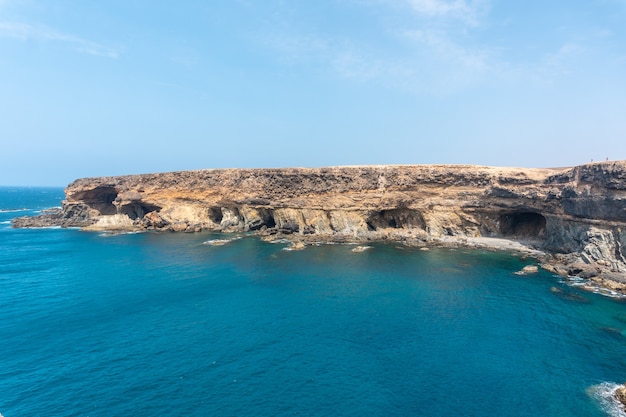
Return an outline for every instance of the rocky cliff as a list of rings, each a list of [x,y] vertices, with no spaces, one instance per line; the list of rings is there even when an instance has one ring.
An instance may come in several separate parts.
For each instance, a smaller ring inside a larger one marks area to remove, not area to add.
[[[62,210],[38,217],[15,219],[15,227],[58,225],[96,230],[133,230],[144,229],[182,231],[256,231],[265,235],[281,234],[303,239],[330,240],[367,240],[390,239],[412,242],[431,242],[447,238],[501,237],[527,242],[552,254],[552,261],[545,266],[558,273],[610,280],[611,286],[619,286],[626,274],[626,161],[589,164],[571,168],[545,169],[500,168],[462,165],[382,166],[360,166],[305,169],[227,169],[79,179],[68,186]]]

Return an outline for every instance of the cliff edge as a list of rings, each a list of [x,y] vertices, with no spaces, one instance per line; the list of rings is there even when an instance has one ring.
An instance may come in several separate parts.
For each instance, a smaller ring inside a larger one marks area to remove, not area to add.
[[[318,168],[254,169],[222,169],[78,179],[66,188],[62,209],[41,216],[14,219],[14,227],[60,226],[84,228],[88,230],[251,231],[266,235],[289,235],[299,239],[364,241],[388,239],[412,242],[435,242],[451,238],[459,240],[481,237],[499,237],[527,243],[550,254],[550,261],[543,266],[560,275],[575,275],[592,279],[614,289],[626,291],[626,161],[587,164],[571,168],[538,169],[504,168],[464,165],[360,166]]]

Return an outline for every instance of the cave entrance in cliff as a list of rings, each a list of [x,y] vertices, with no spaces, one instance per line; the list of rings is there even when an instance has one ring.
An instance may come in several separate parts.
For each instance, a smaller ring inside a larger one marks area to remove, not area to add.
[[[113,204],[119,194],[117,190],[114,186],[102,185],[89,190],[80,191],[73,194],[72,199],[75,201],[81,201],[89,207],[98,211],[102,215],[109,215],[117,213],[117,207]]]
[[[503,236],[508,237],[543,238],[545,237],[546,224],[546,218],[541,214],[534,212],[513,212],[515,213],[502,214],[500,220],[500,231]]]
[[[126,214],[130,219],[134,220],[138,218],[142,218],[144,215],[153,211],[160,211],[161,207],[155,205],[136,203],[130,204],[122,206],[119,211],[120,214]]]
[[[384,210],[372,213],[367,220],[368,230],[374,230],[385,229],[389,228],[398,229],[402,228],[405,229],[417,228],[425,231],[425,222],[420,212],[411,209],[403,208]]]

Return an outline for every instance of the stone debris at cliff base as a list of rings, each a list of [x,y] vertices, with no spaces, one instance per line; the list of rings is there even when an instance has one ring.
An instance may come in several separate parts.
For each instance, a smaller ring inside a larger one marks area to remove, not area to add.
[[[292,244],[290,246],[283,248],[283,250],[288,251],[292,251],[301,250],[305,249],[306,246],[304,242],[298,241],[296,242],[292,242]]]

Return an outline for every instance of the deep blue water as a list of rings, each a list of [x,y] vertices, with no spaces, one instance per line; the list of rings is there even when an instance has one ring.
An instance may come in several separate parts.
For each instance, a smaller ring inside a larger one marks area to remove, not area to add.
[[[9,219],[61,204],[62,189],[0,188],[0,412],[5,417],[40,416],[449,416],[619,416],[619,409],[607,410],[600,398],[617,382],[626,381],[626,302],[573,289],[545,272],[527,278],[512,274],[533,261],[486,251],[432,249],[426,252],[391,244],[376,244],[364,253],[353,253],[350,245],[323,245],[300,251],[285,251],[286,244],[270,244],[248,236],[219,247],[203,244],[219,235],[151,233],[111,235],[63,229],[11,229]]]

